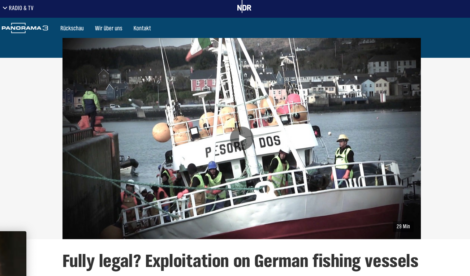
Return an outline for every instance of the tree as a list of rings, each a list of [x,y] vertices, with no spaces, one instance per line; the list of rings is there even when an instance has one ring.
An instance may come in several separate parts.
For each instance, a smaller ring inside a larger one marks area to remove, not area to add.
[[[97,76],[99,72],[97,70],[93,65],[88,64],[82,66],[76,70],[75,70],[73,74],[74,80],[77,83],[89,84],[90,83],[96,83],[97,81]]]

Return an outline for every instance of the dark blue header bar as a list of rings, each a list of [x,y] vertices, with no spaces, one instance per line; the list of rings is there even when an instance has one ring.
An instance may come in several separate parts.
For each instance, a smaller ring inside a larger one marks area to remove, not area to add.
[[[169,1],[129,1],[119,2],[82,0],[74,2],[65,2],[29,0],[25,1],[19,0],[7,0],[2,2],[0,9],[0,18],[138,18],[272,18],[419,18],[470,18],[470,6],[469,2],[458,0],[451,0],[439,3],[416,1],[400,0],[380,2],[373,0],[353,1],[347,0],[325,1],[315,1],[293,0],[286,1],[250,0],[216,0],[194,1],[185,0]]]
[[[470,19],[320,19],[155,19],[135,18],[113,19],[109,18],[91,19],[71,19],[67,18],[45,19],[0,19],[0,57],[62,57],[63,44],[63,38],[183,38],[206,37],[279,38],[285,37],[312,38],[421,38],[422,45],[421,54],[423,58],[450,57],[456,58],[469,57],[470,33],[467,28],[470,24]],[[105,26],[114,28],[105,31]]]

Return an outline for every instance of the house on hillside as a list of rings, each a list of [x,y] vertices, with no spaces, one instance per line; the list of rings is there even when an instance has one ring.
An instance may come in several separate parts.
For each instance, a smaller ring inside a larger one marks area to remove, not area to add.
[[[263,57],[256,59],[252,59],[253,64],[256,69],[260,68],[261,69],[265,68],[265,64],[264,57]],[[241,62],[243,68],[250,68],[250,66],[247,60],[246,59],[242,59],[240,62]]]
[[[101,70],[98,75],[99,84],[108,84],[109,82],[109,72],[106,70],[105,69],[101,69]]]
[[[412,96],[411,86],[411,83],[408,78],[402,77],[400,77],[397,81],[397,89],[398,95]]]
[[[311,90],[313,94],[324,94],[325,97],[330,97],[334,95],[336,95],[336,84],[332,81],[327,81],[323,82],[312,82],[311,85]]]
[[[155,82],[157,79],[157,71],[150,68],[148,69],[129,70],[128,75],[129,80],[129,84],[134,85],[139,84],[145,82]]]
[[[121,74],[120,70],[116,69],[103,69],[99,72],[98,76],[99,84],[119,83],[123,82],[122,81],[121,78]]]
[[[276,79],[274,75],[270,74],[260,74],[258,75],[265,88],[268,88],[274,84],[276,84]],[[254,75],[252,73],[250,80],[249,79],[250,85],[250,86],[256,89],[259,88],[256,80],[255,79]]]
[[[128,84],[126,83],[110,83],[106,88],[106,93],[107,99],[108,101],[112,101],[119,98],[123,96],[128,88]]]
[[[76,108],[80,108],[84,109],[83,96],[85,92],[86,91],[76,91],[74,94],[74,100],[73,107]]]
[[[386,72],[395,72],[400,74],[403,73],[405,69],[416,68],[417,61],[410,56],[398,55],[377,55],[368,60],[368,73],[371,74]]]
[[[375,82],[371,79],[373,78],[367,78],[362,80],[361,87],[362,85],[362,94],[368,97],[373,97],[375,92]]]
[[[195,71],[190,75],[191,87],[191,91],[205,91],[210,90],[215,91],[216,85],[216,76],[217,78],[216,72],[217,74],[216,69],[211,69],[207,70],[199,70]]]
[[[63,109],[66,110],[72,108],[74,105],[74,89],[72,85],[69,85],[63,89]]]
[[[326,82],[330,81],[336,83],[341,74],[338,69],[314,69],[312,70],[300,70],[300,74],[299,78],[302,83],[307,82]],[[297,83],[296,82],[295,70],[288,70],[284,72],[285,73],[278,72],[276,79],[284,78],[285,82]],[[283,75],[283,74],[285,75],[285,79]]]
[[[276,105],[279,101],[288,99],[287,98],[287,93],[285,87],[282,85],[277,85],[277,84],[269,86],[269,96],[270,96],[275,100],[274,105]]]
[[[343,75],[338,80],[338,85],[337,83],[338,91],[338,95],[342,96],[343,97],[362,97],[362,89],[361,82],[359,81],[357,76]]]
[[[170,81],[175,81],[177,77],[182,76],[180,77],[188,78],[188,80],[191,74],[191,70],[189,69],[185,70],[171,70],[171,76]]]
[[[110,81],[110,83],[121,83],[122,81],[121,74],[120,70],[116,69],[111,69],[109,70],[108,70]]]
[[[397,79],[401,76],[395,72],[385,72],[381,73],[374,73],[373,76],[376,77],[380,77],[385,79],[389,82],[393,82],[397,80]]]
[[[390,96],[389,82],[386,79],[382,78],[374,78],[375,88],[375,95],[385,94],[386,96]]]
[[[421,82],[419,77],[411,77],[410,80],[411,90],[412,96],[421,96],[421,90],[420,85],[421,87]]]

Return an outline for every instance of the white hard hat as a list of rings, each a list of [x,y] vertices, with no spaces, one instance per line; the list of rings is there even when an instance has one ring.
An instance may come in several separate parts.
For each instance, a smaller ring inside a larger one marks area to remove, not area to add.
[[[144,193],[142,192],[147,191],[148,193],[147,188],[148,187],[142,186],[140,189],[140,193]]]
[[[337,141],[338,143],[340,140],[344,140],[348,141],[349,140],[347,136],[344,134],[340,134]]]
[[[282,145],[280,149],[281,151],[287,154],[290,154],[291,150],[290,152],[290,147],[287,145]]]

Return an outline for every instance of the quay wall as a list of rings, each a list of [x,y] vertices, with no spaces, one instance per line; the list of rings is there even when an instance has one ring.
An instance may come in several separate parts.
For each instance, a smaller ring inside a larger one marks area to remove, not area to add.
[[[324,98],[316,99],[316,103],[312,104],[309,104],[309,112],[337,112],[361,110],[394,109],[406,111],[421,111],[421,99],[418,97],[388,96],[385,103],[380,103],[380,97],[369,97],[367,102],[363,101],[356,104],[353,102],[344,102],[342,98]],[[117,121],[140,120],[153,120],[156,118],[165,118],[165,113],[164,109],[155,107],[154,109],[143,110],[139,113],[135,110],[107,110],[100,113],[99,115],[105,117],[104,121]],[[185,117],[200,117],[204,112],[202,107],[192,107],[181,109]],[[71,123],[77,123],[81,118],[84,112],[76,112],[70,111],[63,114]],[[207,112],[213,112],[213,105],[208,105],[206,108]]]
[[[120,209],[120,189],[105,180],[87,178],[65,174],[63,174],[63,239],[96,239],[104,228],[116,222]],[[120,179],[119,156],[119,142],[117,133],[111,133],[112,135],[104,134],[85,139],[63,147],[63,171],[91,176],[99,177],[93,170],[107,178]],[[77,158],[87,165],[86,166],[75,159],[71,155]]]

